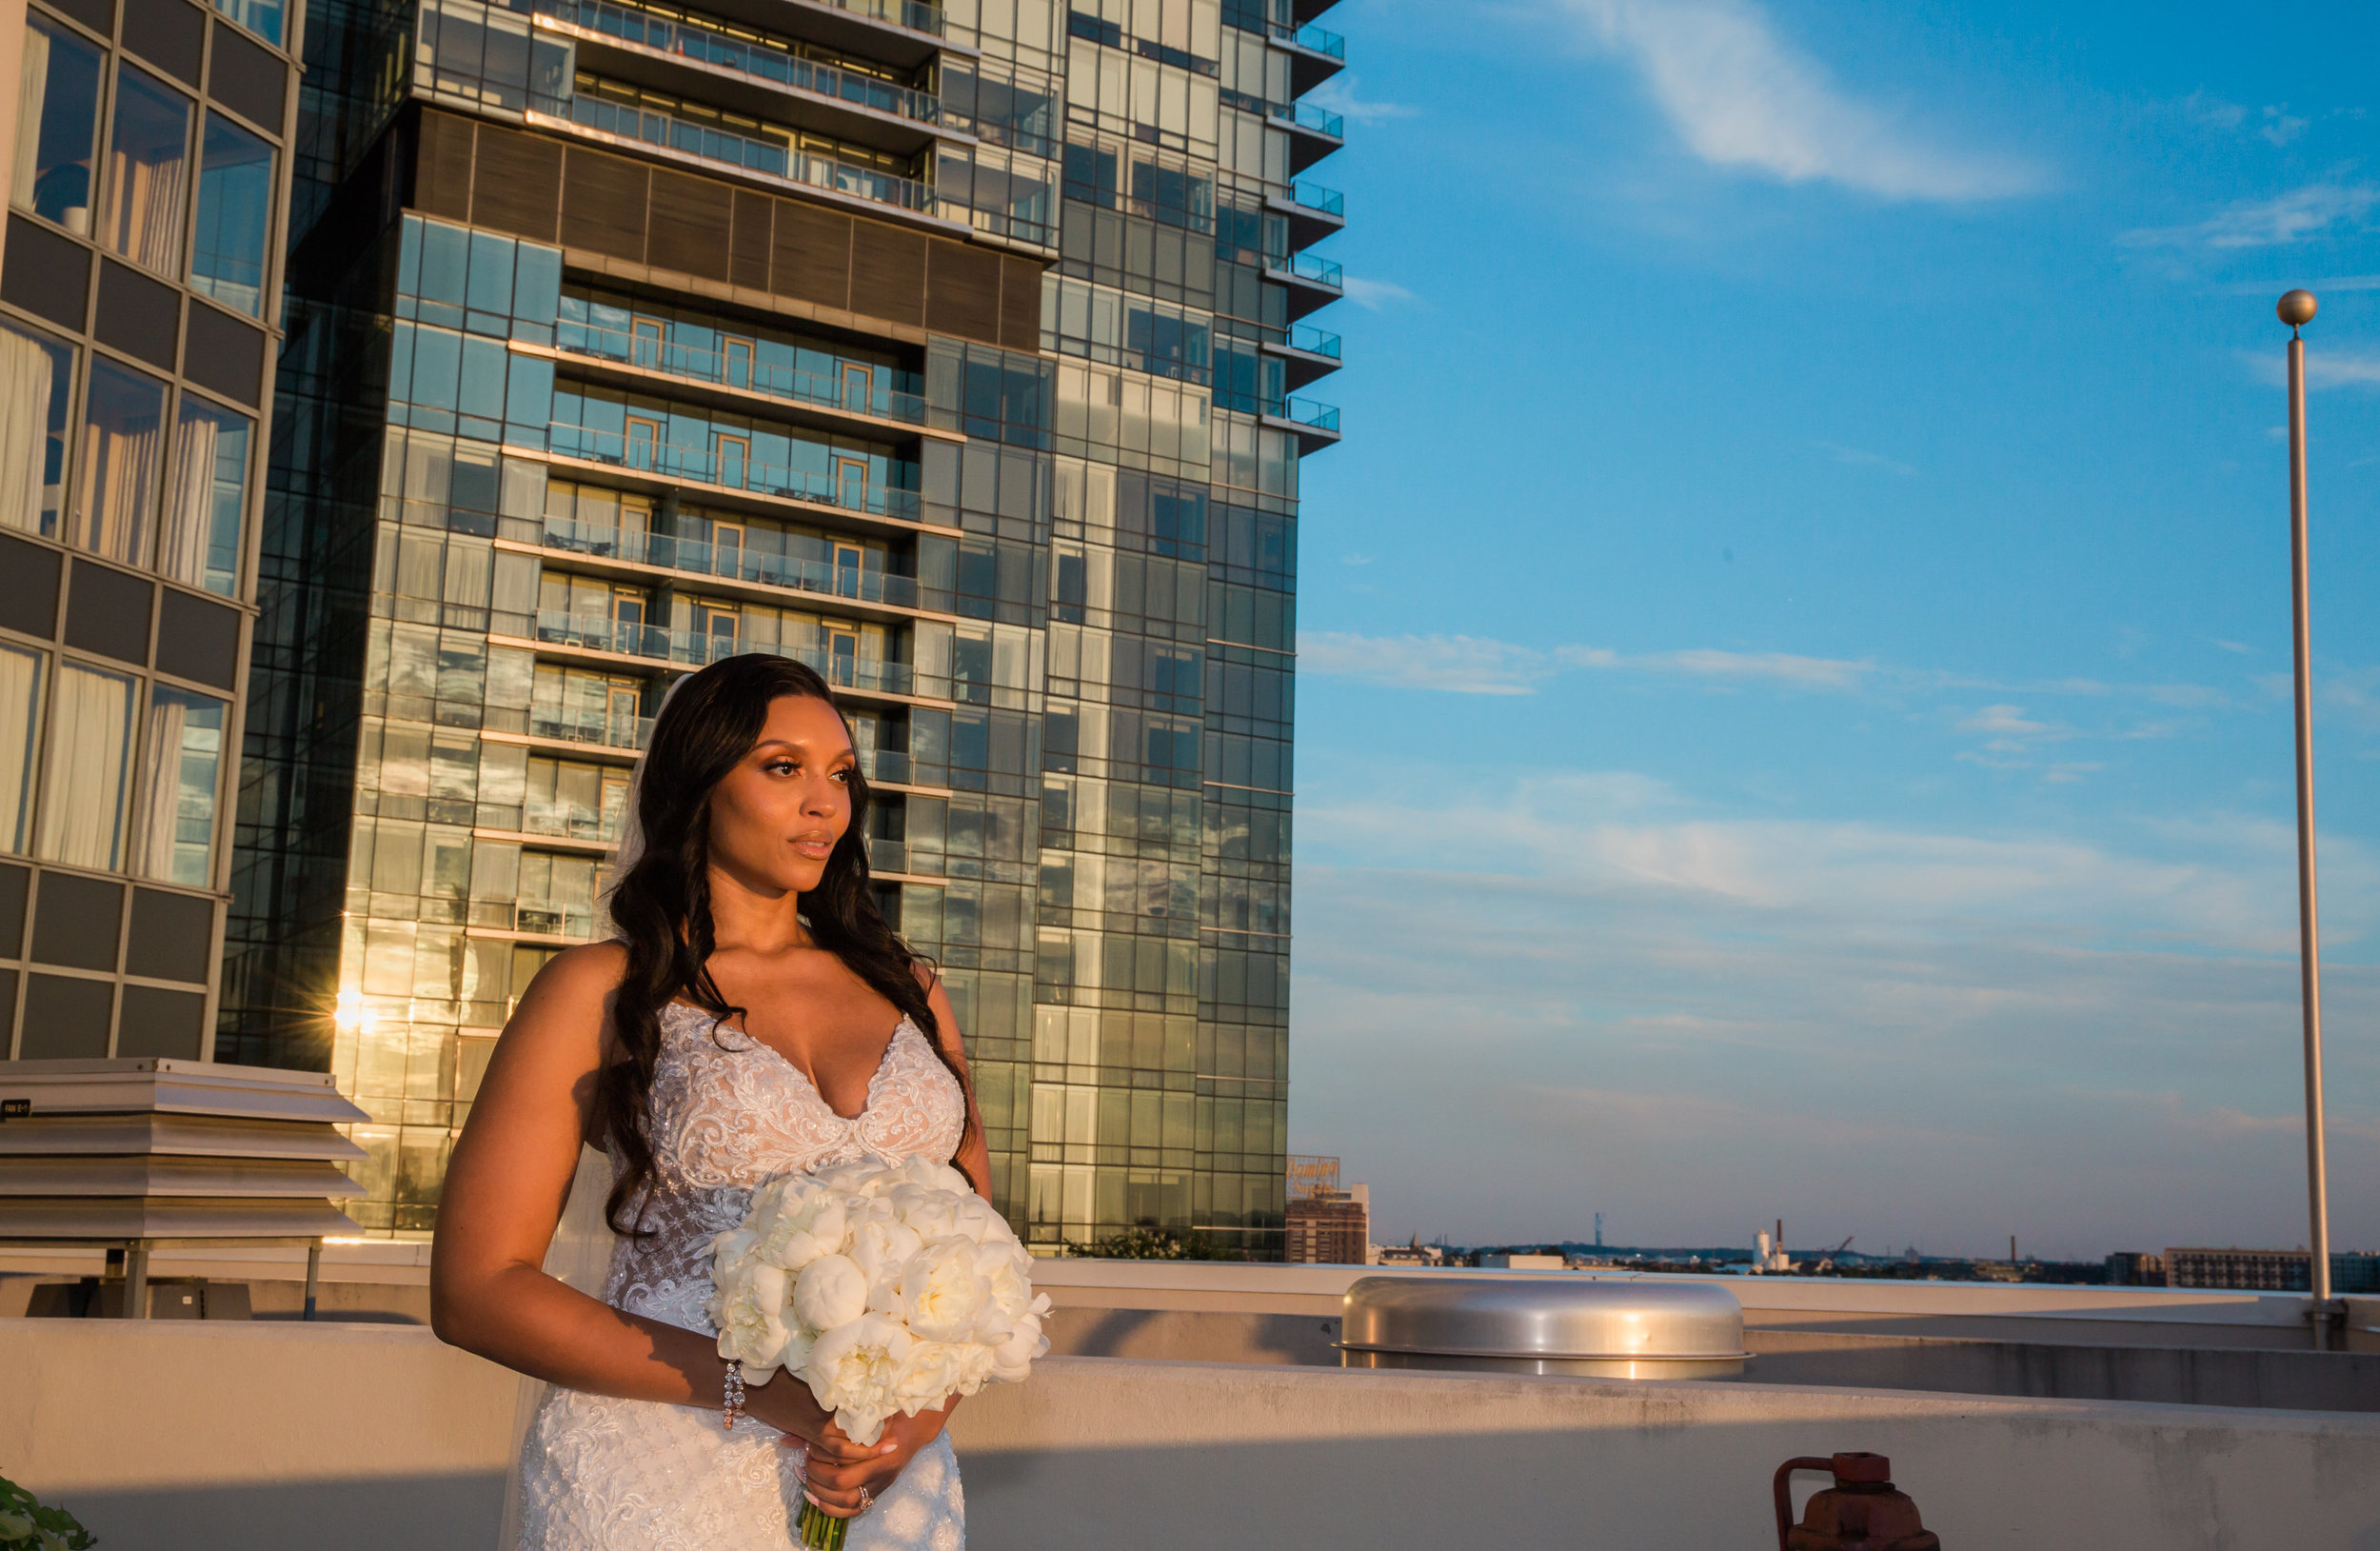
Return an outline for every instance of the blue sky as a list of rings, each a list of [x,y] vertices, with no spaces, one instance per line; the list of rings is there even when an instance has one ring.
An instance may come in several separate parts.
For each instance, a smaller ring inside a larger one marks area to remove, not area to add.
[[[1377,1230],[1474,1241],[1586,1235],[1598,1209],[1619,1243],[1738,1243],[1779,1215],[1795,1245],[1857,1234],[1856,1248],[2096,1255],[2117,1248],[2306,1241],[2296,997],[2281,290],[2312,287],[2314,596],[2335,1242],[2380,1245],[2380,122],[2364,108],[2380,26],[2366,8],[2329,7],[2279,27],[2251,8],[1705,0],[1347,0],[1323,20],[1347,35],[1351,69],[1321,94],[1349,116],[1351,148],[1309,175],[1347,192],[1349,298],[1314,320],[1344,334],[1348,368],[1309,391],[1343,407],[1346,443],[1306,462],[1301,564],[1292,1147],[1338,1153],[1373,1187]]]

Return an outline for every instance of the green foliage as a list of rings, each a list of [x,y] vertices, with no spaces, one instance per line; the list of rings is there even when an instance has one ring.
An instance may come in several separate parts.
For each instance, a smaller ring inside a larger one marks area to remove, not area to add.
[[[87,1551],[98,1542],[70,1513],[61,1508],[44,1508],[30,1492],[0,1476],[0,1551]]]
[[[1131,1260],[1242,1261],[1248,1258],[1243,1250],[1217,1245],[1202,1233],[1141,1224],[1084,1244],[1068,1242],[1064,1250],[1072,1257]]]

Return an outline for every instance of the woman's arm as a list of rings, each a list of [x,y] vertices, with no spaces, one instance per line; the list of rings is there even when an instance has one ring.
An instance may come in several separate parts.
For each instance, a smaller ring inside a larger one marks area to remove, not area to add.
[[[609,1000],[625,967],[625,949],[613,943],[570,949],[546,965],[525,993],[496,1049],[448,1167],[439,1211],[431,1271],[431,1323],[440,1339],[513,1369],[565,1386],[601,1395],[712,1407],[722,1405],[724,1368],[713,1338],[621,1311],[549,1277],[542,1270],[591,1122],[596,1074],[605,1054]],[[753,1416],[783,1430],[816,1440],[828,1420],[801,1382],[786,1381],[751,1388],[746,1406]]]
[[[977,1192],[988,1202],[991,1198],[988,1146],[980,1111],[975,1101],[969,1066],[959,1024],[940,976],[929,967],[920,966],[920,978],[926,983],[929,1004],[937,1024],[936,1042],[965,1080],[966,1133],[953,1163],[977,1183]]]

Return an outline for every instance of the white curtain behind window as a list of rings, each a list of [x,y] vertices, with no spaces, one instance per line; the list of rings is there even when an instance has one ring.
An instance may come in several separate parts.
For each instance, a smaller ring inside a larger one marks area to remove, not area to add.
[[[38,342],[10,328],[0,328],[0,524],[27,531],[39,532],[44,507],[52,367],[48,353]],[[28,50],[40,34],[28,30]]]
[[[153,696],[136,780],[129,867],[136,875],[175,882],[174,844],[182,762],[188,707],[178,698],[160,693]]]
[[[26,823],[30,806],[33,746],[37,728],[44,653],[0,645],[0,848],[18,853],[25,851]]]
[[[45,105],[50,39],[39,26],[23,27],[19,107],[11,187],[13,202],[28,209],[32,207],[39,145],[39,132]]]
[[[172,480],[159,540],[157,568],[169,578],[194,587],[204,587],[214,499],[219,426],[209,414],[191,413],[188,402],[176,429],[172,451]]]
[[[119,865],[124,791],[129,771],[133,684],[129,678],[65,662],[58,674],[37,826],[37,853],[47,861],[113,871]]]

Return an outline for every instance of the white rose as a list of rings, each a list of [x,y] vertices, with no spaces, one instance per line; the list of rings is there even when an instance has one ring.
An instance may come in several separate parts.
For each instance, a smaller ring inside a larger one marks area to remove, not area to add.
[[[985,1314],[994,1309],[992,1291],[976,1268],[978,1246],[960,1237],[933,1242],[901,1266],[895,1282],[896,1308],[913,1334],[929,1342],[973,1342]]]
[[[782,1268],[753,1262],[717,1285],[710,1312],[719,1332],[717,1349],[722,1358],[743,1362],[748,1383],[765,1383],[782,1361],[794,1333],[785,1322],[787,1275]]]
[[[822,1332],[830,1331],[861,1317],[866,1310],[869,1289],[868,1280],[855,1262],[841,1254],[828,1254],[812,1261],[801,1273],[793,1287],[792,1304],[795,1315],[804,1325]]]
[[[855,1224],[846,1253],[865,1275],[872,1291],[889,1286],[903,1264],[922,1248],[924,1243],[919,1234],[887,1215]]]
[[[834,1413],[837,1422],[854,1442],[863,1446],[879,1442],[883,1422],[897,1407],[891,1396],[894,1378],[915,1342],[896,1322],[878,1315],[864,1315],[820,1336],[803,1371],[818,1404]]]
[[[896,1405],[904,1415],[915,1416],[921,1411],[941,1409],[954,1396],[974,1393],[982,1384],[988,1363],[989,1349],[973,1342],[954,1343],[922,1340],[915,1342],[892,1377],[891,1395]]]
[[[987,1378],[1000,1382],[1015,1382],[1026,1379],[1032,1362],[1047,1352],[1049,1342],[1041,1335],[1040,1315],[1029,1313],[1018,1319],[1008,1339],[991,1351]]]

